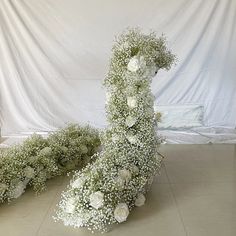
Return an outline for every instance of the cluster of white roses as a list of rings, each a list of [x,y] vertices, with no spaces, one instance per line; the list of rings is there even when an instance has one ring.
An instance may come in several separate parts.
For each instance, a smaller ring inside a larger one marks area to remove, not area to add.
[[[45,184],[46,180],[55,176],[63,174],[67,172],[83,166],[92,159],[90,157],[95,153],[100,145],[100,141],[97,130],[87,127],[82,128],[76,125],[70,125],[54,133],[45,138],[39,135],[33,135],[29,138],[21,145],[15,146],[5,150],[2,150],[0,154],[0,202],[7,200],[9,201],[17,198],[23,194],[27,186],[33,186],[33,189],[38,193],[46,188]]]
[[[130,211],[135,206],[142,206],[145,202],[145,194],[160,168],[162,158],[158,154],[157,149],[159,141],[155,131],[155,117],[153,107],[153,97],[150,86],[151,80],[159,68],[169,69],[175,58],[166,47],[164,37],[156,38],[155,34],[144,35],[137,30],[131,30],[123,35],[122,34],[113,48],[113,56],[111,60],[109,72],[105,82],[108,92],[107,91],[106,111],[109,127],[104,133],[102,137],[102,143],[103,149],[100,154],[96,154],[97,159],[94,163],[89,165],[81,171],[76,173],[66,191],[62,193],[62,198],[59,204],[59,208],[56,219],[64,221],[64,224],[76,227],[86,227],[91,230],[106,231],[111,224],[125,222]]]

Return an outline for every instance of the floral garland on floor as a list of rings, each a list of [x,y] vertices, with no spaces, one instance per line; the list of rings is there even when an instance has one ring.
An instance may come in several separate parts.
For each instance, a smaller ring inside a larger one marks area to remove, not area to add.
[[[158,172],[160,168],[162,157],[158,155],[157,148],[160,141],[156,135],[155,128],[156,123],[153,106],[154,101],[154,97],[151,92],[150,84],[152,79],[159,69],[170,69],[176,57],[167,49],[165,38],[160,36],[158,39],[154,33],[147,35],[142,34],[138,29],[135,29],[123,34],[118,38],[116,43],[113,48],[113,56],[110,63],[110,69],[105,82],[108,91],[107,96],[106,112],[109,125],[108,129],[103,133],[102,142],[103,149],[94,163],[89,165],[81,171],[76,173],[70,183],[67,190],[62,195],[62,199],[59,204],[59,209],[57,213],[56,220],[62,220],[64,224],[76,227],[86,227],[90,230],[95,231],[106,231],[111,224],[125,222],[130,211],[135,206],[142,206],[145,201],[145,194],[152,182],[154,177]]]
[[[21,145],[17,145],[5,150],[2,150],[0,154],[0,202],[9,201],[17,198],[23,194],[27,186],[32,186],[34,190],[37,194],[45,189],[47,180],[53,177],[64,174],[70,171],[86,165],[87,163],[91,161],[91,156],[98,151],[98,147],[100,146],[100,139],[97,130],[88,127],[81,127],[77,125],[68,125],[68,126],[54,133],[50,134],[48,138],[44,138],[40,135],[34,134],[26,140]]]

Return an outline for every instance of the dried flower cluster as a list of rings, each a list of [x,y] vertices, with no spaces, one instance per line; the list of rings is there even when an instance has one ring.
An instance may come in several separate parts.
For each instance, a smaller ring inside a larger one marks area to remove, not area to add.
[[[174,62],[175,56],[166,48],[166,42],[164,37],[157,38],[154,33],[147,35],[142,34],[138,29],[133,29],[123,34],[118,38],[116,43],[113,48],[113,55],[110,64],[110,69],[105,84],[107,91],[106,112],[109,126],[102,136],[102,143],[103,149],[100,154],[96,154],[96,161],[74,175],[68,188],[62,195],[62,199],[59,204],[59,208],[56,219],[63,221],[65,225],[69,225],[75,227],[86,227],[93,231],[106,231],[113,223],[120,223],[126,220],[131,209],[135,206],[142,206],[145,201],[145,194],[152,182],[154,177],[160,168],[162,158],[158,155],[157,148],[160,141],[156,135],[155,128],[156,121],[153,107],[154,99],[150,87],[151,81],[159,69],[169,69]]]
[[[97,151],[100,145],[100,141],[97,130],[87,127],[80,127],[76,125],[68,125],[67,127],[49,135],[49,138],[43,138],[42,136],[35,134],[26,140],[20,145],[14,146],[0,153],[0,202],[9,201],[22,195],[27,186],[32,186],[34,190],[38,193],[45,189],[46,185],[46,180],[56,176],[61,175],[69,171],[76,169],[85,165],[91,160],[91,156]]]

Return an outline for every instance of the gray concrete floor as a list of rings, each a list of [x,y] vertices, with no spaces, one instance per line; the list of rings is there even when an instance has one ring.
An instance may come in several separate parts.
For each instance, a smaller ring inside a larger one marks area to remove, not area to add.
[[[114,227],[114,229],[105,235],[110,236],[189,236],[236,236],[236,145],[229,144],[225,145],[222,144],[218,145],[165,145],[161,147],[161,152],[166,156],[162,170],[161,176],[155,180],[151,190],[147,196],[147,203],[142,207],[134,209],[130,215],[127,222]],[[76,229],[64,226],[60,223],[55,223],[52,217],[55,213],[56,206],[60,198],[61,192],[65,188],[69,181],[68,177],[59,177],[48,182],[48,190],[39,196],[35,196],[31,189],[18,199],[10,204],[0,204],[0,236],[80,236],[92,235],[90,232],[84,229]]]

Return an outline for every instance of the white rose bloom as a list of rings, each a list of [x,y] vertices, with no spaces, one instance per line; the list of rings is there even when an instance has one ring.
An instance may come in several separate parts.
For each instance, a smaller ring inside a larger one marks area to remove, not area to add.
[[[137,56],[135,56],[131,58],[129,62],[127,67],[129,71],[134,72],[136,72],[139,68],[139,61]]]
[[[20,181],[19,182],[16,186],[15,189],[12,190],[10,196],[12,198],[17,198],[22,195],[25,189],[26,185],[25,186],[24,182]]]
[[[118,188],[122,189],[124,187],[125,181],[121,176],[118,176],[116,179],[116,183]]]
[[[133,135],[127,135],[127,137],[128,141],[132,144],[135,144],[137,142],[137,138]]]
[[[147,68],[143,74],[143,77],[146,78],[153,78],[155,76],[159,69],[156,65],[151,66],[147,67]]]
[[[32,167],[28,166],[26,167],[25,167],[24,171],[26,179],[27,178],[32,179],[35,175],[35,171]]]
[[[141,193],[139,193],[135,201],[135,206],[141,207],[140,206],[144,205],[146,199],[144,195]]]
[[[135,72],[140,69],[145,67],[146,65],[146,64],[145,60],[143,56],[139,56],[135,55],[137,56],[132,57],[129,62],[127,68],[129,71],[134,72]]]
[[[42,149],[39,153],[41,155],[50,155],[52,151],[53,150],[49,147],[46,147]]]
[[[68,213],[73,213],[74,212],[76,208],[75,203],[76,202],[75,199],[71,198],[69,200],[68,198],[65,206],[65,212]]]
[[[8,186],[4,183],[0,183],[0,194],[4,194],[4,193],[7,189]]]
[[[126,119],[126,124],[128,127],[132,127],[136,122],[136,118],[132,117],[133,116],[128,116]]]
[[[130,108],[134,108],[137,107],[137,100],[135,96],[131,97],[127,97],[127,104]]]
[[[118,173],[119,175],[126,183],[130,181],[131,177],[131,174],[129,170],[123,169],[124,170],[119,170]]]
[[[101,191],[97,191],[97,192],[91,194],[90,197],[90,205],[96,209],[98,209],[103,206],[104,202],[104,195]]]
[[[78,188],[82,187],[85,181],[85,177],[79,177],[71,183],[71,187],[74,188]]]
[[[116,220],[120,223],[126,221],[127,218],[129,214],[129,210],[127,204],[125,203],[119,203],[115,209],[114,212],[114,216]]]

